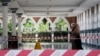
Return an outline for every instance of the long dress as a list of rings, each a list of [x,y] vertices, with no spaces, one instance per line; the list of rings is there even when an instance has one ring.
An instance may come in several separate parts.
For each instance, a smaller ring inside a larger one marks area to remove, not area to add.
[[[77,39],[74,39],[70,42],[72,42],[72,49],[83,49],[82,46],[81,39],[80,38],[80,34],[78,33],[72,33],[73,37]]]
[[[42,48],[39,40],[38,40],[35,45],[34,49],[37,50],[41,50]]]

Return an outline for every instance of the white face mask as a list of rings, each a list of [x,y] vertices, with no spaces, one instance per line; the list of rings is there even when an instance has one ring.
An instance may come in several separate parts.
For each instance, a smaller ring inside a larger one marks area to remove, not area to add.
[[[73,27],[75,23],[73,23],[72,22],[71,27]]]

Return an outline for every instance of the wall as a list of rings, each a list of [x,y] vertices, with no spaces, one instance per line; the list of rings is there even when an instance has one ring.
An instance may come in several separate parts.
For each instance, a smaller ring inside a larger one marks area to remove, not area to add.
[[[81,36],[84,37],[85,35],[85,39],[87,39],[89,40],[85,40],[85,43],[93,44],[98,45],[100,45],[99,42],[100,44],[100,38],[99,40],[100,36],[100,4],[97,4],[93,6],[85,11],[81,13],[77,16],[77,23],[79,24],[81,31]],[[88,38],[86,38],[86,37],[87,37]]]
[[[71,29],[70,28],[71,23],[76,23],[76,17],[67,17],[59,16],[57,17],[51,17],[47,18],[48,22],[50,22],[53,28],[54,31],[55,29],[54,30],[55,25],[55,21],[56,22],[60,19],[58,18],[62,18],[67,24],[70,32]],[[36,29],[38,29],[38,25],[44,17],[46,18],[46,16],[40,16],[41,17],[33,16],[23,16],[21,20],[22,22],[21,26],[22,26],[22,29],[23,29],[23,26],[22,25],[25,23],[28,17],[29,18],[30,18],[34,24]],[[10,16],[8,16],[8,23],[12,17]],[[0,17],[0,21],[1,25],[2,25],[2,17]],[[18,24],[17,18],[16,21]],[[1,27],[2,27],[2,26],[1,26]]]

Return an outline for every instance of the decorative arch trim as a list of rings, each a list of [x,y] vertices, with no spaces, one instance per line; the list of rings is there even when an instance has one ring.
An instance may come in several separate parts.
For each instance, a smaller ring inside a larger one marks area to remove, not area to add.
[[[53,23],[57,17],[49,17],[49,18],[52,22]]]
[[[40,17],[33,17],[33,18],[37,24],[38,20],[39,22]]]

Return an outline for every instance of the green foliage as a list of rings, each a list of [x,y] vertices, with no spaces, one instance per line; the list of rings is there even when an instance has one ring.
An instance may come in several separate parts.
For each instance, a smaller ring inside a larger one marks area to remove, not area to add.
[[[45,17],[39,25],[38,31],[41,32],[47,32],[49,28],[49,23],[47,23],[47,19]]]
[[[2,30],[3,30],[0,26],[0,37],[2,34]]]
[[[34,25],[29,17],[23,25],[24,26],[23,31],[23,32],[30,33],[31,33],[35,30]]]
[[[55,23],[56,27],[55,26],[56,31],[66,31],[67,29],[67,25],[65,21],[61,18],[59,18],[59,21]]]
[[[41,32],[47,32],[48,30],[48,28],[49,26],[47,22],[46,24],[42,22],[39,24],[39,28],[38,31]]]
[[[11,32],[12,30],[12,21],[10,19],[10,22],[8,24],[8,31]]]
[[[45,24],[47,23],[47,19],[45,18],[41,21]]]
[[[0,36],[1,34],[3,29],[1,27],[1,22],[0,24]]]
[[[0,33],[1,33],[3,29],[0,27]]]
[[[11,18],[8,24],[8,32],[12,32],[12,20]],[[18,23],[16,23],[16,28],[18,27]],[[16,30],[16,31],[17,31],[18,30]]]

